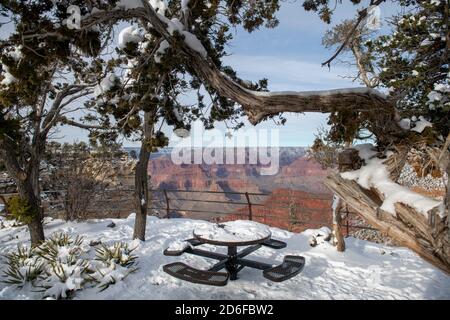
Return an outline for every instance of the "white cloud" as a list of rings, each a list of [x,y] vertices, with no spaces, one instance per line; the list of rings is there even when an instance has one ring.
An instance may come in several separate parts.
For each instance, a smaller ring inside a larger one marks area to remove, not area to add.
[[[327,67],[321,67],[320,63],[302,61],[280,57],[268,56],[259,56],[241,55],[238,54],[226,57],[225,62],[233,67],[240,77],[246,80],[256,81],[262,78],[269,78],[269,89],[278,91],[293,90],[315,90],[359,86],[359,84],[338,76],[346,76],[354,74],[355,70],[338,66],[333,66],[330,71]]]

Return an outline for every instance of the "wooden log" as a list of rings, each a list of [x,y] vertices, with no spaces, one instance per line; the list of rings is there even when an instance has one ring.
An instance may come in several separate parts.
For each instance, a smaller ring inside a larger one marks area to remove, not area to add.
[[[409,208],[407,214],[404,209],[400,214],[404,220],[399,219],[393,215],[385,211],[380,208],[382,202],[376,194],[359,186],[355,181],[343,179],[339,173],[331,173],[325,180],[325,185],[335,193],[346,203],[351,207],[369,224],[393,239],[401,245],[410,248],[424,259],[435,266],[450,274],[450,258],[448,246],[440,237],[437,243],[436,240],[430,241],[431,227],[427,228],[423,226],[423,220],[417,217],[418,213],[411,213]],[[403,221],[408,221],[413,224],[417,221],[421,222],[413,227]]]

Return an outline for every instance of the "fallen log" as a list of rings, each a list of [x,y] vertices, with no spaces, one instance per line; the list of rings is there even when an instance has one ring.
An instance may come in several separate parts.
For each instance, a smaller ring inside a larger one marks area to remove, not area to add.
[[[367,189],[362,188],[359,184],[352,180],[347,180],[341,177],[340,173],[334,172],[327,177],[325,181],[325,185],[338,195],[342,200],[356,211],[369,224],[393,239],[399,244],[409,248],[415,252],[420,256],[435,266],[450,274],[450,245],[447,233],[448,226],[446,221],[447,217],[438,218],[436,222],[439,226],[433,226],[429,225],[427,219],[420,213],[408,206],[400,203],[395,204],[397,216],[385,211],[380,208],[383,202],[378,193]]]

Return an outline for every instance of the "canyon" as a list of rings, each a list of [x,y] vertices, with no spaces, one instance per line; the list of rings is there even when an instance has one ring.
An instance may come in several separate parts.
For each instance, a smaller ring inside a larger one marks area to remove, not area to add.
[[[195,164],[191,163],[178,165],[171,160],[170,149],[152,155],[148,170],[151,183],[151,187],[154,191],[152,205],[154,212],[163,217],[182,217],[215,221],[223,221],[249,218],[249,210],[251,210],[253,220],[262,222],[272,226],[296,232],[300,232],[308,228],[326,225],[331,226],[331,209],[332,195],[322,182],[328,173],[316,161],[308,158],[305,148],[297,147],[280,148],[278,173],[274,175],[262,175],[261,170],[264,166],[259,163],[249,165],[248,161],[244,164]],[[247,160],[250,152],[248,147],[245,151]]]

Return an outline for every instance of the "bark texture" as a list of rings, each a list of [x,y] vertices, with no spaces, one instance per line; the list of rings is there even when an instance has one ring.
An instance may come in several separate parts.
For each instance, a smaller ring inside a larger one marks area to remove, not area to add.
[[[326,178],[325,184],[343,200],[347,204],[351,207],[369,224],[393,239],[399,244],[409,248],[426,260],[437,267],[450,274],[450,244],[448,234],[448,226],[446,221],[448,217],[441,218],[433,211],[429,212],[428,219],[422,214],[404,204],[398,203],[395,205],[396,211],[396,216],[384,211],[380,207],[383,201],[378,190],[367,190],[358,185],[355,181],[343,179],[339,173],[334,173]]]
[[[149,112],[145,112],[144,117],[144,132],[138,162],[136,166],[134,200],[135,202],[136,216],[133,237],[133,239],[138,239],[145,242],[146,229],[147,211],[149,201],[148,180],[148,168],[150,153],[147,143],[152,137],[153,130],[152,117]]]
[[[270,116],[285,112],[293,112],[297,113],[308,112],[318,112],[327,113],[346,110],[365,112],[375,112],[384,119],[380,122],[384,129],[397,133],[401,131],[394,119],[395,110],[393,102],[388,100],[383,94],[376,90],[368,88],[356,88],[326,91],[280,92],[265,93],[252,91],[245,88],[219,70],[209,57],[205,57],[191,48],[187,44],[168,32],[167,26],[171,21],[155,12],[153,8],[143,1],[145,9],[141,8],[126,10],[118,10],[93,14],[82,21],[83,29],[92,27],[98,23],[116,21],[123,19],[137,18],[150,23],[153,28],[174,47],[180,50],[186,56],[186,63],[203,81],[216,90],[221,95],[234,101],[242,106],[250,122],[256,124]]]
[[[333,233],[336,240],[336,245],[337,251],[342,252],[346,251],[345,250],[345,243],[344,238],[342,232],[341,224],[342,220],[341,214],[340,212],[343,206],[343,201],[339,198],[335,201],[337,201],[336,207],[333,211]]]

